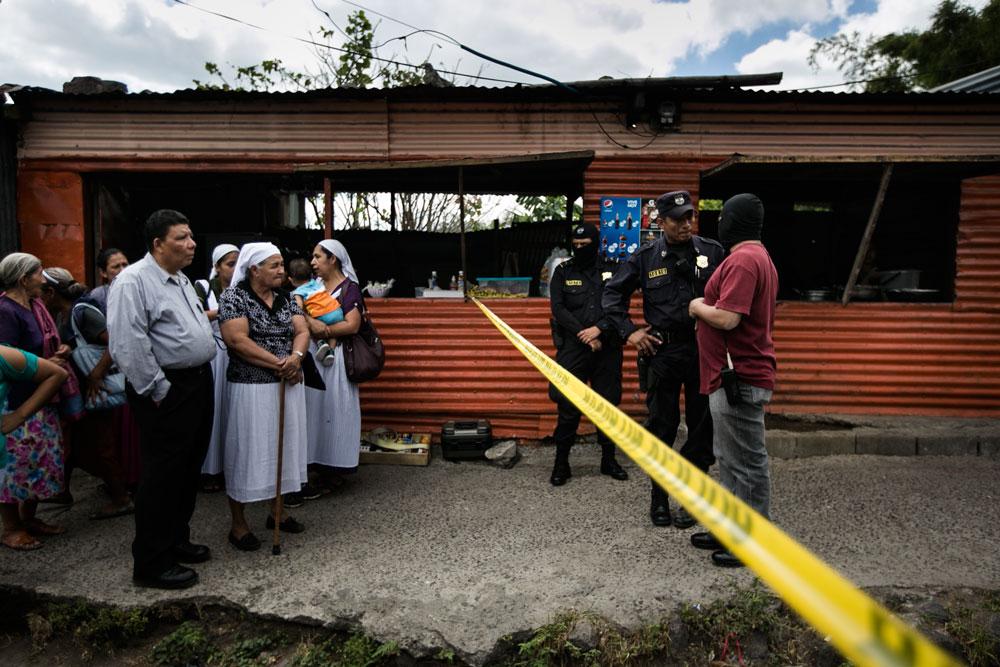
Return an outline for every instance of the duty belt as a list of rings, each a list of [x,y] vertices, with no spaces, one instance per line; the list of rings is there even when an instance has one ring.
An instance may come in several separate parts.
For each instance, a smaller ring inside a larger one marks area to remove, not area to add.
[[[683,329],[669,330],[659,329],[654,327],[650,329],[650,334],[658,337],[662,339],[663,343],[668,344],[690,341],[695,339],[695,333],[694,329]]]

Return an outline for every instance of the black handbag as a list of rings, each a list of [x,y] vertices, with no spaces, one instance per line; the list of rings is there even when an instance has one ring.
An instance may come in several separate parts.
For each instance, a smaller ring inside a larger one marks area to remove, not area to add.
[[[365,310],[362,315],[362,322],[358,332],[344,339],[341,344],[343,351],[347,378],[356,385],[378,377],[385,363],[385,352],[382,340],[377,330]]]

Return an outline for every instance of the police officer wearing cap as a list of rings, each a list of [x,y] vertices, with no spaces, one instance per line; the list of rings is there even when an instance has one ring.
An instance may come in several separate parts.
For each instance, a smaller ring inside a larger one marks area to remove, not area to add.
[[[694,214],[690,194],[684,190],[662,194],[656,201],[657,218],[663,233],[660,238],[639,248],[606,284],[602,302],[604,311],[622,338],[638,350],[640,355],[640,372],[645,372],[646,402],[648,410],[647,429],[667,444],[674,443],[680,420],[680,396],[683,385],[688,436],[681,455],[705,472],[715,461],[712,450],[712,426],[707,397],[699,393],[699,358],[694,328],[696,322],[688,313],[688,305],[692,299],[703,296],[706,282],[724,257],[724,250],[718,242],[692,234],[691,230]],[[681,506],[672,518],[666,492],[652,482],[650,515],[653,525],[689,528],[696,522]],[[638,287],[642,290],[645,327],[635,326],[628,314],[631,296]]]
[[[615,405],[621,401],[621,386],[622,344],[616,329],[603,312],[601,305],[604,286],[618,267],[599,258],[598,248],[599,230],[595,225],[577,224],[572,231],[573,257],[555,267],[550,283],[553,340],[557,349],[556,362],[584,382],[589,381],[594,391]],[[571,476],[569,455],[581,417],[581,412],[550,384],[549,396],[558,405],[558,417],[554,437],[556,445],[556,458],[550,481],[553,486],[562,486]],[[616,461],[614,444],[598,430],[598,441],[602,448],[601,473],[617,480],[625,480],[629,477]]]

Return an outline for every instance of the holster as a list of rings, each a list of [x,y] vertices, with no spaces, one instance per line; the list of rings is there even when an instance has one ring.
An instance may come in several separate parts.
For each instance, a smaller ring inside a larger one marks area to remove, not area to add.
[[[729,406],[735,406],[742,403],[742,398],[738,388],[739,378],[734,369],[730,368],[723,368],[721,371],[721,381]]]
[[[565,340],[561,325],[553,318],[551,318],[550,323],[552,338],[554,344],[557,349],[561,349],[563,347]]]

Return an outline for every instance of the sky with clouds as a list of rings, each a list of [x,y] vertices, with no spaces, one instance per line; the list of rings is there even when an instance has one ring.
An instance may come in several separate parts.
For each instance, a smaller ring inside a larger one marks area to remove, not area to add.
[[[939,0],[695,0],[679,1],[633,0],[362,0],[357,4],[343,0],[185,0],[186,4],[224,14],[264,27],[261,31],[170,0],[0,0],[0,82],[56,88],[74,76],[89,75],[125,82],[131,91],[167,91],[193,87],[192,79],[206,79],[205,61],[246,65],[277,57],[292,69],[312,68],[316,59],[311,47],[294,40],[330,23],[313,4],[328,12],[337,26],[344,27],[347,15],[362,5],[376,27],[376,43],[407,34],[414,28],[438,30],[463,44],[494,57],[566,81],[594,79],[607,75],[617,78],[785,72],[779,90],[839,84],[844,79],[831,62],[815,73],[805,61],[816,39],[841,32],[870,35],[926,27]],[[419,63],[428,58],[439,69],[514,81],[538,83],[537,79],[480,59],[440,36],[420,33],[381,46],[379,56]],[[965,0],[965,4],[980,9],[987,0]],[[454,77],[459,85],[473,83],[472,78]],[[481,80],[475,85],[505,85]]]

